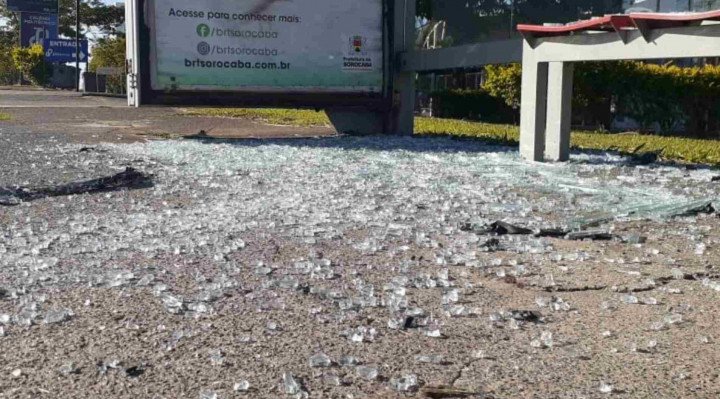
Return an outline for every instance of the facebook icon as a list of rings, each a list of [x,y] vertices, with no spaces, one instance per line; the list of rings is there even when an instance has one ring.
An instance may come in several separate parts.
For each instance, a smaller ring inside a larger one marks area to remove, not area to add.
[[[208,37],[210,33],[210,29],[208,25],[205,24],[201,24],[197,26],[197,32],[198,36],[203,37]]]

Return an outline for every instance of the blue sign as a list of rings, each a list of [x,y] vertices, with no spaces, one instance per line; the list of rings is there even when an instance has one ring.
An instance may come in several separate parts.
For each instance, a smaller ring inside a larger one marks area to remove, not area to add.
[[[44,45],[45,39],[57,39],[58,35],[58,14],[46,14],[23,12],[20,19],[21,27],[21,47],[30,47],[37,44]]]
[[[49,39],[44,42],[46,61],[51,62],[67,63],[68,62],[75,62],[76,58],[76,44],[75,40],[67,39]],[[88,48],[88,40],[80,40],[80,62],[87,62],[89,53]]]
[[[15,12],[31,12],[42,13],[57,14],[59,10],[58,0],[7,0],[7,10]]]

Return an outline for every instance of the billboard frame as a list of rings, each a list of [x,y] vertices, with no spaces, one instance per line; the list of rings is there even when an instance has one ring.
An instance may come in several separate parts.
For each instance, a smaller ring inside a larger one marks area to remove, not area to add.
[[[128,19],[137,31],[129,32],[137,36],[133,43],[128,43],[128,82],[130,89],[135,89],[134,105],[222,106],[265,107],[285,107],[319,109],[367,110],[374,112],[388,112],[392,106],[392,65],[397,62],[397,54],[393,51],[392,34],[392,8],[393,0],[382,0],[383,50],[383,81],[381,91],[374,93],[332,91],[328,92],[316,91],[285,91],[281,88],[269,91],[186,91],[180,90],[172,91],[152,90],[151,77],[152,72],[151,23],[145,19],[150,13],[149,8],[152,3],[148,0],[127,0],[132,4],[128,9]]]
[[[19,13],[26,12],[42,14],[59,14],[60,2],[59,0],[51,0],[56,6],[53,11],[47,11],[51,9],[37,8],[25,8],[21,6],[17,7],[11,7],[8,3],[7,10],[11,12]]]

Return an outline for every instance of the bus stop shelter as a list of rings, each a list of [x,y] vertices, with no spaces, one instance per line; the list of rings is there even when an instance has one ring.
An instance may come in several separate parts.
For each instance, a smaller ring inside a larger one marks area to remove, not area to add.
[[[638,13],[623,15],[611,15],[560,26],[532,25],[519,25],[518,29],[524,38],[522,62],[523,66],[521,111],[521,128],[520,147],[521,155],[526,159],[536,161],[565,161],[569,159],[574,62],[587,61],[641,60],[716,57],[720,56],[720,10],[704,13],[666,14]]]

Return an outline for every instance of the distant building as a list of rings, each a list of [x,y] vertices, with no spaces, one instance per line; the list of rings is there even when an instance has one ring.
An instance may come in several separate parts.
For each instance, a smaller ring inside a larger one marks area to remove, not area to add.
[[[720,0],[624,0],[624,9],[627,13],[629,11],[638,12],[671,12],[706,11],[720,9]]]

